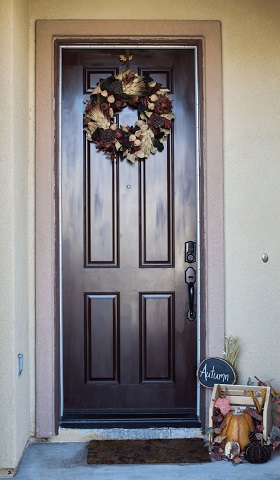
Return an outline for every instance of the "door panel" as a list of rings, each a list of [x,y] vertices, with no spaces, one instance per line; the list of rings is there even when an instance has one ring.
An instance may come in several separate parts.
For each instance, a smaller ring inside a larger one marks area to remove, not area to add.
[[[90,382],[119,382],[119,347],[118,343],[119,333],[119,298],[117,294],[109,294],[103,295],[97,294],[95,295],[86,295],[85,299],[86,323],[86,342],[85,351],[87,355],[86,362],[86,381],[89,385]]]
[[[140,299],[141,305],[140,315],[141,323],[141,332],[142,358],[141,365],[142,369],[141,381],[146,382],[151,381],[164,382],[169,381],[173,383],[175,378],[174,339],[174,327],[175,323],[174,312],[174,292],[163,294],[142,294]]]
[[[141,232],[140,245],[141,253],[140,266],[173,266],[174,262],[174,255],[173,238],[174,234],[173,227],[173,210],[174,188],[173,179],[174,175],[172,158],[168,153],[164,151],[154,157],[149,164],[146,163],[142,165],[140,176],[141,181],[139,193],[140,197],[140,219]]]
[[[119,208],[118,197],[119,175],[118,163],[112,162],[104,162],[103,156],[99,155],[92,155],[92,151],[94,146],[87,142],[86,149],[85,192],[85,204],[84,213],[86,221],[85,237],[86,267],[119,266]]]
[[[195,153],[196,149],[194,50],[190,49],[135,49],[130,68],[140,74],[148,70],[153,79],[161,82],[173,100],[175,119],[170,137],[163,152],[152,155],[145,161],[133,165],[126,161],[112,161],[87,140],[82,129],[83,103],[100,79],[119,72],[120,66],[116,49],[64,49],[63,53],[62,86],[62,264],[64,387],[64,418],[86,414],[88,418],[118,414],[124,416],[130,414],[158,417],[165,415],[195,420],[196,415],[196,323],[185,320],[188,307],[187,286],[184,281],[184,272],[187,267],[184,256],[185,241],[196,239]],[[116,118],[119,123],[133,124],[137,119],[137,112],[126,107]]]

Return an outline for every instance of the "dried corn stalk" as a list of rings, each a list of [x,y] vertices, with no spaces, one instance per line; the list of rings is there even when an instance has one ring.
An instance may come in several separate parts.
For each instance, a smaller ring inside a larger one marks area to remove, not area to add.
[[[223,352],[224,358],[227,361],[235,368],[236,368],[238,361],[238,357],[240,349],[239,340],[238,342],[238,337],[230,336],[229,337],[225,337],[225,351]]]

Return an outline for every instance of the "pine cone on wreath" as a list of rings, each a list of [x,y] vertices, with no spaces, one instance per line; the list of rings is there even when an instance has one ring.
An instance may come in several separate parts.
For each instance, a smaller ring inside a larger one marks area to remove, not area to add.
[[[122,83],[120,81],[116,80],[117,81],[112,82],[109,88],[110,93],[114,93],[116,95],[121,95],[123,92]]]
[[[110,89],[111,84],[115,82],[115,80],[114,76],[112,76],[105,79],[101,79],[100,82],[100,86],[101,90],[104,90],[109,91]]]
[[[112,129],[108,128],[109,129],[104,130],[101,135],[101,139],[105,144],[109,144],[113,141],[115,140],[115,133]]]
[[[163,117],[157,115],[153,115],[152,122],[153,127],[157,128],[161,128],[164,125],[165,121]]]

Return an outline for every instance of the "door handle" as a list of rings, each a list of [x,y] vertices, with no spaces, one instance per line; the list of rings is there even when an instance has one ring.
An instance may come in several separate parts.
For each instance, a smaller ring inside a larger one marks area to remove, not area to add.
[[[187,313],[187,317],[189,321],[194,321],[196,318],[196,313],[194,309],[194,293],[195,291],[193,282],[188,284],[189,300],[189,309]]]
[[[196,274],[195,270],[191,267],[190,267],[186,270],[185,275],[185,281],[188,285],[189,303],[189,309],[187,313],[187,317],[189,321],[194,321],[196,318],[196,313],[194,309],[194,305],[195,289],[194,285],[196,281]]]
[[[193,283],[189,283],[188,286],[189,299],[189,303],[190,311],[193,311],[194,299],[194,285]]]

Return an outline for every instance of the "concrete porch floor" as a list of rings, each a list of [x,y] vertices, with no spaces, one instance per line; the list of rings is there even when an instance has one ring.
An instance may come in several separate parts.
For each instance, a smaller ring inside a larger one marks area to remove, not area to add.
[[[260,465],[253,465],[248,462],[234,467],[230,462],[224,461],[218,462],[214,461],[206,464],[150,465],[114,465],[94,466],[86,464],[86,452],[87,444],[79,442],[51,443],[32,443],[27,447],[14,479],[19,480],[99,480],[169,480],[178,479],[211,480],[227,479],[232,480],[280,480],[280,451],[274,452],[270,461]]]

